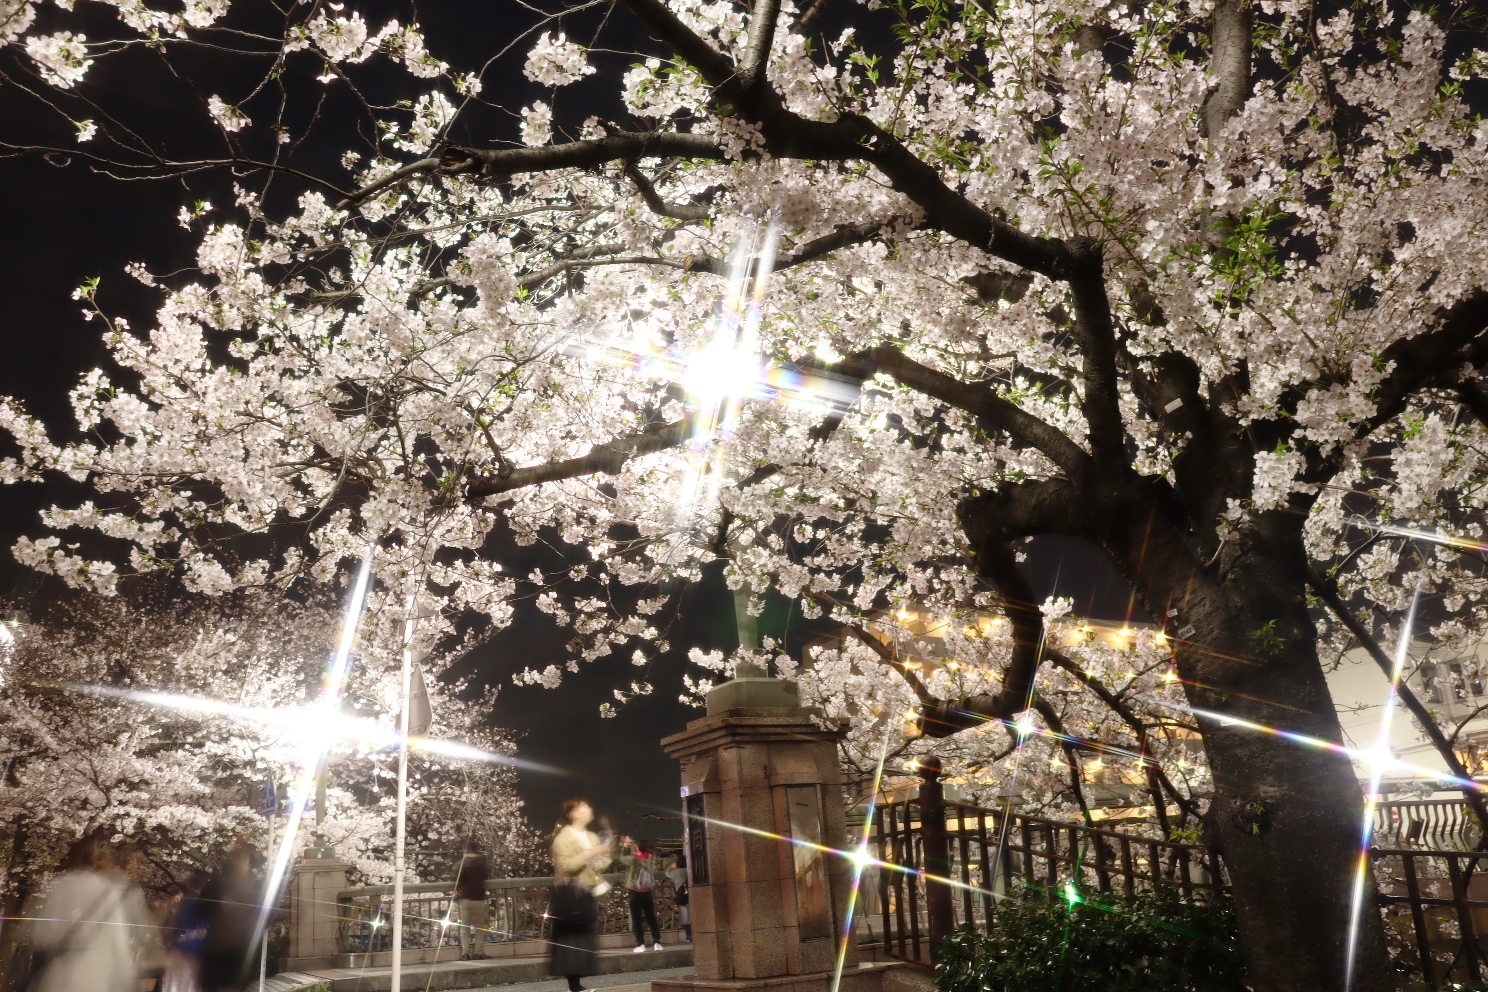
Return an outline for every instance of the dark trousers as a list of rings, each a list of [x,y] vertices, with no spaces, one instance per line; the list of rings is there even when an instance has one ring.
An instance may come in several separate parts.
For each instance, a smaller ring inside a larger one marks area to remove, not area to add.
[[[640,892],[632,890],[629,893],[629,905],[633,929],[637,946],[646,944],[643,921],[649,925],[655,943],[660,943],[660,931],[654,897],[651,891]]]

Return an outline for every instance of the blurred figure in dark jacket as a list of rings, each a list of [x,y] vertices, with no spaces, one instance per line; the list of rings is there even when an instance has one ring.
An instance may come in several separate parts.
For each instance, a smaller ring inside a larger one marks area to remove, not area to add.
[[[204,906],[200,901],[200,893],[207,880],[206,873],[197,870],[181,888],[177,905],[169,926],[170,940],[167,950],[165,974],[162,983],[162,992],[200,992],[200,962],[207,934],[208,920]]]
[[[249,976],[258,944],[255,933],[260,918],[262,897],[260,887],[252,875],[252,847],[240,843],[229,853],[203,889],[198,899],[201,914],[206,920],[206,933],[201,946],[200,981],[203,992],[224,992],[240,989]]]
[[[486,892],[486,884],[489,874],[488,862],[474,837],[467,839],[457,873],[454,897],[460,926],[458,930],[462,959],[482,959],[486,957],[485,950],[489,925],[489,910]]]

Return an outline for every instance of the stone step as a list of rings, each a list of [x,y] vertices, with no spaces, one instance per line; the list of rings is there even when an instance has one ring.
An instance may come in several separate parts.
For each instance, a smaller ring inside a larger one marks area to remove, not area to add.
[[[536,982],[549,979],[547,956],[540,956],[461,961],[456,948],[449,961],[405,965],[402,970],[404,989],[427,990],[474,989],[492,986]],[[323,969],[294,973],[293,982],[272,986],[274,992],[310,992],[319,988],[327,992],[387,992],[391,986],[391,968],[369,967]],[[606,975],[689,967],[693,961],[690,943],[637,954],[629,949],[622,951],[601,951],[598,956],[599,974]],[[291,975],[279,975],[270,981],[290,980]]]

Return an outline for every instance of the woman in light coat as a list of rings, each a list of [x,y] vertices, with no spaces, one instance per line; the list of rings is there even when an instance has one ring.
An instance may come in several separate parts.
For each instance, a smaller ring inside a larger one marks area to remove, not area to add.
[[[549,914],[552,920],[550,973],[567,977],[570,992],[584,992],[579,979],[597,972],[597,951],[598,898],[610,888],[599,876],[611,861],[611,847],[587,828],[594,818],[592,807],[584,799],[570,799],[564,803],[565,822],[553,834],[551,849],[555,880]]]
[[[80,840],[64,863],[65,871],[56,880],[30,927],[29,936],[36,973],[31,988],[39,992],[134,992],[139,975],[134,946],[135,931],[146,923],[134,915],[138,900],[131,887],[113,876],[110,856],[99,834]]]

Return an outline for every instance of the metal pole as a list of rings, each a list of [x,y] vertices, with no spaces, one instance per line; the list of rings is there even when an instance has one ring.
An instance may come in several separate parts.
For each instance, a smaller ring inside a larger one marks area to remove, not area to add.
[[[955,925],[952,889],[944,880],[951,878],[952,866],[948,843],[943,788],[939,780],[942,766],[938,757],[930,756],[920,762],[921,781],[919,801],[924,851],[925,886],[928,916],[930,953],[933,958],[938,944],[952,933]]]
[[[259,984],[259,992],[264,992],[265,985],[268,942],[268,929],[265,925],[261,939],[261,949]],[[271,858],[274,847],[275,821],[277,814],[277,796],[275,793],[275,809],[268,814],[268,832],[267,849]]]
[[[403,911],[403,888],[405,868],[405,833],[407,797],[408,741],[410,731],[412,678],[412,642],[415,622],[414,611],[417,590],[409,595],[404,637],[403,653],[398,775],[397,790],[392,922],[391,973],[390,992],[401,992],[402,927]]]

